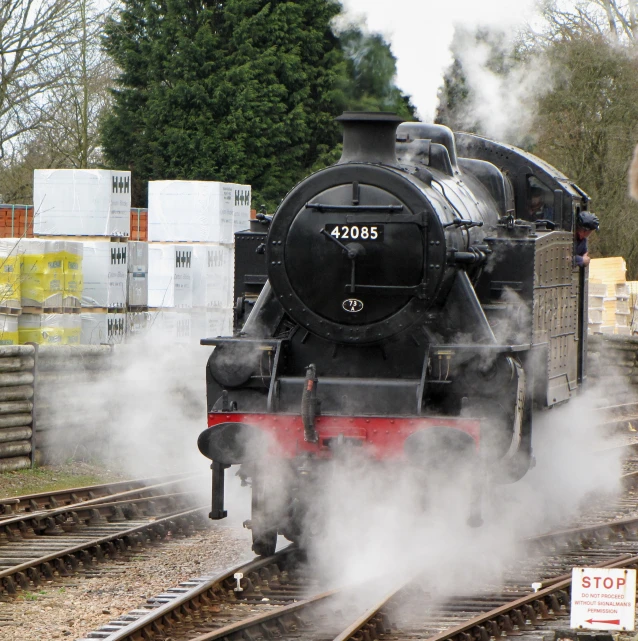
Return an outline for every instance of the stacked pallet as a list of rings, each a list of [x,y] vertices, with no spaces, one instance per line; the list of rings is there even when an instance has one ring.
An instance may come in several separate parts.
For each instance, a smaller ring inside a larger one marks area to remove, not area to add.
[[[631,331],[631,320],[629,287],[626,280],[626,263],[622,257],[612,257],[608,258],[591,259],[589,269],[588,332],[590,333],[629,335]]]
[[[60,170],[34,170],[34,202],[41,214],[36,218],[34,230],[38,239],[74,240],[83,243],[83,289],[81,299],[81,313],[78,321],[79,341],[84,344],[122,343],[125,335],[125,313],[127,289],[127,244],[130,234],[131,214],[130,171],[58,169]]]
[[[251,191],[250,186],[225,183],[194,181],[150,181],[149,186],[148,231],[148,312],[145,316],[137,315],[129,318],[129,324],[137,332],[142,332],[145,324],[169,339],[179,342],[197,341],[204,336],[232,335],[233,318],[234,244],[234,232],[249,228]]]
[[[61,240],[21,239],[11,239],[20,260],[20,293],[21,313],[17,320],[18,324],[18,343],[23,344],[29,343],[44,344],[80,344],[80,309],[83,286],[83,247],[81,243]]]
[[[234,232],[247,229],[254,210],[250,210],[251,186],[201,181],[159,181],[149,183],[149,209],[130,208],[130,172],[103,170],[35,170],[34,179],[35,221],[32,206],[7,205],[0,208],[0,233],[12,230],[12,248],[0,247],[0,343],[75,344],[116,344],[124,341],[126,334],[141,334],[151,326],[174,340],[198,342],[199,337],[232,333],[233,316]],[[24,237],[15,230],[23,224]],[[79,318],[65,316],[80,311]],[[12,265],[11,249],[18,263]]]

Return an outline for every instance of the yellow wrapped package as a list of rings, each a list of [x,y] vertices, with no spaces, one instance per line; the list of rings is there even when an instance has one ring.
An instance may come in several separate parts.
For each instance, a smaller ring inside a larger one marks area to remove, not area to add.
[[[63,241],[62,261],[64,277],[63,292],[63,304],[64,308],[77,308],[81,307],[82,294],[83,290],[83,243],[72,241]]]
[[[21,267],[21,299],[23,307],[62,307],[63,301],[64,273],[63,268],[63,241],[47,241],[36,239],[22,239],[20,243]]]
[[[20,309],[21,305],[21,281],[20,260],[19,256],[0,253],[0,308],[4,307],[15,309]]]
[[[64,331],[63,344],[70,345],[79,345],[81,341],[81,332],[82,322],[80,314],[64,314],[63,319]]]
[[[0,239],[0,308],[20,309],[21,305],[21,294],[20,289],[21,279],[20,268],[19,239]]]
[[[15,345],[19,344],[19,340],[18,321],[19,317],[15,315],[0,314],[0,345]]]
[[[62,344],[64,340],[65,328],[64,314],[23,314],[18,317],[19,343],[24,344],[31,342],[39,344]]]

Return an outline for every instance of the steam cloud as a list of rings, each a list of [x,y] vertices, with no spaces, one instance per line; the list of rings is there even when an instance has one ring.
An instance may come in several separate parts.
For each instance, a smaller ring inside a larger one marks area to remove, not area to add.
[[[472,130],[476,127],[489,138],[520,145],[530,136],[538,100],[552,89],[553,77],[551,66],[541,55],[534,55],[527,61],[510,64],[514,42],[512,31],[486,30],[477,31],[461,26],[457,26],[451,47],[453,53],[460,63],[469,89],[469,104],[460,115],[465,127]],[[500,61],[498,74],[492,67],[496,58]]]
[[[596,452],[609,444],[606,436],[597,426],[593,407],[602,404],[607,390],[593,390],[564,406],[536,416],[534,449],[539,464],[517,484],[488,488],[484,501],[484,526],[478,529],[469,528],[467,520],[471,498],[467,490],[449,483],[449,478],[428,478],[406,465],[377,465],[365,461],[353,451],[326,465],[311,493],[313,520],[307,542],[310,558],[328,586],[368,582],[370,587],[359,591],[361,609],[369,606],[389,584],[370,580],[382,575],[409,576],[426,571],[429,583],[437,583],[437,595],[451,594],[488,581],[497,584],[522,538],[563,525],[597,494],[617,491],[621,464],[614,455],[602,464]],[[201,471],[204,478],[200,484],[203,504],[210,500],[209,461],[199,454],[195,440],[205,424],[205,368],[210,349],[198,346],[175,345],[171,340],[159,344],[156,335],[152,342],[141,340],[116,351],[114,370],[89,380],[80,392],[86,402],[86,429],[97,434],[107,431],[111,434],[107,453],[135,477],[162,472]],[[227,470],[227,506],[230,518],[219,525],[238,525],[249,516],[250,488],[240,488],[234,467]],[[99,413],[104,418],[98,422],[90,420]]]

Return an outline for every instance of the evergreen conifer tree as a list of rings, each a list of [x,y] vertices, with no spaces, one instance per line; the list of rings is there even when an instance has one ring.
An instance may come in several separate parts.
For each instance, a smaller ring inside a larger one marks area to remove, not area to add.
[[[332,31],[332,21],[341,11],[339,0],[122,0],[121,10],[106,27],[105,47],[121,71],[112,110],[102,123],[102,147],[110,165],[134,170],[134,203],[142,205],[146,201],[142,186],[148,180],[170,179],[215,180],[252,184],[255,206],[265,201],[271,209],[302,176],[339,158],[340,129],[333,119],[345,109],[396,111],[407,119],[414,117],[414,108],[394,85],[395,60],[386,42],[379,36],[368,36],[353,26],[338,38]]]
[[[125,0],[117,18],[108,24],[105,40],[106,48],[122,71],[113,110],[103,123],[102,138],[105,154],[113,165],[131,168],[138,179],[180,179],[219,180],[253,184],[259,198],[274,203],[322,156],[333,150],[339,140],[339,130],[333,119],[346,104],[341,85],[346,62],[329,25],[341,7],[334,0],[227,0],[223,3],[210,0]]]

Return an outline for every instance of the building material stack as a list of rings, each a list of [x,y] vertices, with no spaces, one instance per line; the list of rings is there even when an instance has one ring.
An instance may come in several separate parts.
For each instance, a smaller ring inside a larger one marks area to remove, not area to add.
[[[148,292],[149,313],[146,318],[147,324],[167,339],[182,342],[198,341],[203,336],[231,335],[232,331],[233,305],[234,233],[249,227],[251,190],[250,186],[213,182],[191,181],[158,181],[149,183],[148,236],[149,243]],[[131,331],[140,331],[143,320],[138,314],[135,318],[129,316]]]
[[[18,252],[17,243],[10,239],[1,239],[0,244],[0,345],[15,345],[19,344],[18,323],[18,318],[22,311],[21,288],[21,264]]]
[[[70,305],[77,301],[81,303],[81,313],[78,319],[64,318],[63,342],[88,344],[117,343],[123,342],[125,336],[128,271],[127,266],[128,242],[131,220],[130,171],[60,169],[56,170],[35,170],[34,175],[34,201],[38,214],[35,219],[34,231],[40,241],[64,243],[63,264],[69,273],[77,262],[71,257],[70,241],[80,241],[82,245],[81,275],[65,274],[65,287],[62,294],[63,311],[71,311]]]
[[[20,344],[32,342],[39,344],[53,343],[64,344],[68,343],[77,344],[80,339],[80,300],[82,289],[82,243],[58,240],[32,239],[7,239],[19,259],[19,267],[21,314],[18,319],[19,339]]]
[[[592,259],[589,268],[589,306],[588,310],[589,332],[594,333],[629,335],[631,331],[630,291],[626,279],[626,263],[622,257],[611,257],[607,258]]]

